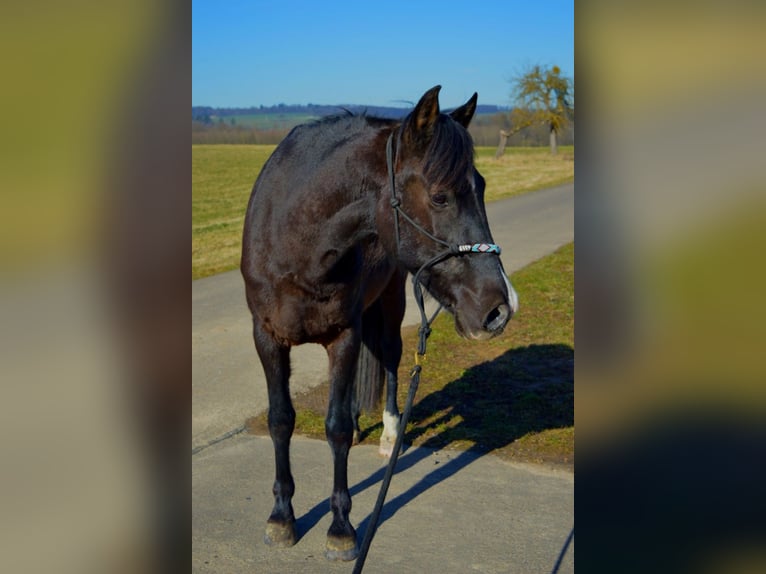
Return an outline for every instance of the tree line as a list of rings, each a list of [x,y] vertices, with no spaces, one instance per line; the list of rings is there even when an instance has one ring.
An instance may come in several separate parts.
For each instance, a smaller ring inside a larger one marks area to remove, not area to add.
[[[228,121],[204,123],[198,120],[192,120],[192,144],[278,144],[289,132],[291,127],[264,130],[233,124]],[[493,114],[478,115],[474,117],[469,130],[476,146],[498,146],[501,131],[509,132],[513,129],[511,112],[500,112]],[[549,146],[549,128],[543,124],[536,124],[517,131],[507,138],[507,146]],[[560,132],[559,145],[572,145],[574,141],[574,126],[573,122]]]
[[[497,146],[497,157],[501,156],[506,145],[519,146],[550,146],[552,155],[557,153],[558,145],[570,145],[574,143],[574,81],[563,76],[559,67],[534,65],[511,80],[511,98],[516,106],[504,110],[496,106],[480,106],[469,129],[476,146]],[[345,111],[397,119],[403,117],[409,110],[401,108],[353,106],[323,106],[311,104],[304,106],[291,106],[280,104],[276,106],[241,108],[216,108],[197,106],[192,108],[192,144],[278,144],[298,122],[308,117],[320,117]],[[275,128],[266,129],[237,125],[234,115],[275,115],[288,119]],[[296,117],[295,123],[289,122],[290,114]]]

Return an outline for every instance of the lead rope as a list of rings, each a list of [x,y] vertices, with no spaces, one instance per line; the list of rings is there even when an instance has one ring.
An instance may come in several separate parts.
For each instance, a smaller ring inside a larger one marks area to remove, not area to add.
[[[426,340],[430,334],[430,322],[426,321],[419,330],[418,352],[415,356],[415,365],[410,373],[410,383],[405,407],[400,419],[397,435],[392,454],[386,469],[376,503],[370,518],[369,524],[366,530],[361,549],[353,570],[353,574],[361,574],[373,537],[376,532],[380,516],[395,467],[401,450],[407,423],[411,413],[415,395],[420,381],[420,375],[422,370],[421,359],[425,357]],[[431,318],[431,322],[435,319],[441,309],[440,306]],[[425,313],[421,306],[421,313]]]
[[[421,266],[413,277],[413,291],[421,316],[421,324],[418,331],[418,347],[415,356],[415,364],[410,373],[410,382],[406,404],[400,419],[397,435],[392,454],[386,469],[378,496],[352,574],[361,574],[373,538],[376,532],[380,516],[391,480],[401,449],[408,420],[410,416],[422,369],[421,361],[426,357],[426,343],[431,331],[431,325],[441,310],[441,304],[430,318],[426,314],[422,289],[421,276],[423,272],[449,257],[462,255],[466,253],[493,253],[500,254],[500,246],[487,243],[452,245],[434,236],[401,210],[400,201],[396,196],[393,150],[393,131],[387,141],[386,150],[387,166],[391,192],[391,205],[394,210],[394,223],[396,238],[397,257],[400,251],[399,214],[419,231],[431,239],[448,248]]]
[[[391,456],[386,469],[378,496],[352,574],[361,574],[373,538],[376,532],[380,516],[391,480],[401,449],[408,420],[410,416],[422,369],[421,358],[425,357],[427,339],[431,332],[430,325],[441,310],[441,304],[429,321],[425,311],[422,292],[419,282],[420,273],[427,266],[423,265],[413,278],[415,297],[421,316],[421,325],[419,329],[418,349],[415,358],[415,364],[410,373],[410,382],[408,394],[403,413],[401,415],[397,435]],[[400,203],[395,193],[395,180],[392,147],[393,132],[387,142],[386,150],[387,164],[392,195],[391,204],[394,211],[394,219],[397,253],[397,257],[400,251],[399,214],[405,215],[400,209]]]

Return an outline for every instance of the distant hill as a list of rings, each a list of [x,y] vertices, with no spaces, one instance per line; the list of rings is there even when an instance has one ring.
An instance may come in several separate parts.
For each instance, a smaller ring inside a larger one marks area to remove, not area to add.
[[[342,113],[347,110],[355,114],[365,113],[372,116],[395,119],[400,119],[411,111],[411,107],[406,108],[378,106],[367,106],[354,104],[340,105],[318,105],[309,103],[305,105],[291,105],[281,104],[273,106],[226,108],[218,108],[207,106],[192,106],[192,120],[204,123],[226,123],[262,129],[276,129],[284,127],[284,124],[295,124],[329,115]],[[499,112],[507,111],[511,108],[492,105],[478,105],[476,115],[495,114]]]

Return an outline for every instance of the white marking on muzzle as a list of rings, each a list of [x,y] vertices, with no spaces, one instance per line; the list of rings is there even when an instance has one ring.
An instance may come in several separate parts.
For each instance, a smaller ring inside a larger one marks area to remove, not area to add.
[[[503,268],[502,263],[498,262],[500,270],[501,275],[505,283],[508,295],[509,304],[512,310],[512,314],[517,314],[519,307],[518,296],[510,282],[508,277]]]

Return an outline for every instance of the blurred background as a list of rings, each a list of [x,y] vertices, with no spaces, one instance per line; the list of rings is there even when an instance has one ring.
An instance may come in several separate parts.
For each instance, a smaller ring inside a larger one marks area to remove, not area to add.
[[[187,4],[140,2],[6,2],[0,10],[0,45],[4,51],[0,156],[0,533],[0,570],[11,572],[161,571],[187,569],[189,530],[190,301],[188,279],[190,196],[189,154],[190,16]],[[576,370],[578,566],[588,572],[753,572],[766,570],[764,543],[766,362],[764,241],[766,234],[764,158],[764,8],[757,2],[586,2],[576,5],[576,66],[580,108],[576,173]]]
[[[764,7],[753,2],[585,2],[576,6],[576,59],[580,108],[576,173],[576,342],[578,347],[575,380],[578,564],[584,571],[659,572],[753,572],[766,570],[763,511],[766,506],[765,366],[766,314],[761,299],[766,283],[763,258],[766,235],[766,178],[763,168],[766,115],[763,104]]]
[[[0,148],[0,468],[0,570],[7,572],[132,572],[188,570],[190,501],[188,442],[190,387],[188,252],[191,190],[188,147],[188,109],[190,77],[190,11],[186,3],[141,1],[5,2],[0,10],[0,48],[3,54],[3,88],[0,92],[3,132]]]

